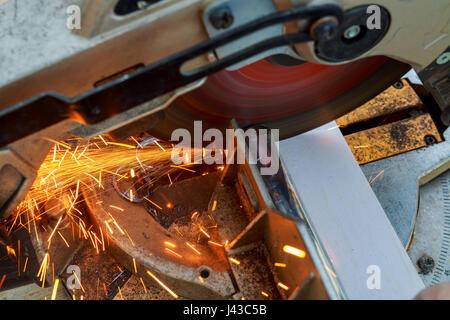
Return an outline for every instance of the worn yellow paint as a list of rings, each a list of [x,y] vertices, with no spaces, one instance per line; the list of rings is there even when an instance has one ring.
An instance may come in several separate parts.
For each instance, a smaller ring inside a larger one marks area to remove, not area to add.
[[[427,146],[425,139],[426,136],[432,136],[440,143],[442,139],[430,115],[424,114],[419,116],[391,123],[355,133],[345,136],[347,142],[359,164],[363,164],[385,158],[416,149]]]
[[[352,112],[351,112],[336,120],[337,125],[341,128],[345,128],[345,127],[379,117],[386,116],[393,113],[413,108],[417,108],[423,105],[419,97],[406,80],[402,80],[403,88],[397,89],[392,86],[387,89],[377,96]]]

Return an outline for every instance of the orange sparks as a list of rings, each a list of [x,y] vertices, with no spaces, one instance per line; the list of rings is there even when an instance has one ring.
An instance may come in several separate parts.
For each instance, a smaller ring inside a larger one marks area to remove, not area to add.
[[[37,203],[35,199],[33,197],[32,201],[33,200],[36,210],[39,211],[39,208]]]
[[[125,233],[114,218],[109,212],[107,212],[108,214],[111,218],[109,221],[112,221],[113,223],[116,227],[121,233],[123,235],[125,235]]]
[[[6,276],[6,274],[4,274],[0,282],[0,290],[5,280]]]
[[[174,248],[176,248],[176,245],[170,242],[166,241],[163,243],[167,246]]]
[[[103,142],[105,145],[106,146],[108,146],[108,144],[105,140],[100,134],[99,137]]]
[[[223,245],[222,244],[211,241],[208,241],[208,243],[209,243],[216,246],[223,247]]]
[[[142,146],[132,135],[131,138],[138,146],[142,148]]]
[[[48,239],[49,246],[50,246],[51,240],[55,232],[59,226],[60,222],[61,223],[63,217],[62,214],[58,221],[49,238]]]
[[[25,273],[27,267],[28,257],[27,255],[24,265],[23,272]]]
[[[217,200],[214,200],[212,207],[212,211],[214,212],[216,208],[217,204]]]
[[[118,286],[118,290],[122,301],[123,300],[124,300],[120,287],[121,286]]]
[[[370,185],[376,180],[383,174],[384,174],[384,170],[383,170],[379,172],[374,178],[369,181],[369,185]]]
[[[147,289],[143,281],[142,277],[140,277],[140,280],[146,294],[147,294]]]
[[[178,299],[178,295],[176,294],[169,288],[160,280],[153,274],[148,270],[147,269],[147,274],[151,277],[163,288],[176,299]]]
[[[102,243],[102,250],[105,251],[105,244],[103,234],[102,229],[100,226],[100,231]]]
[[[99,173],[98,184],[99,188],[102,188],[103,187],[101,183],[102,175],[102,170],[100,170]]]
[[[70,150],[66,150],[66,151],[61,159],[58,164],[58,167],[60,167],[67,154],[69,151]]]
[[[107,228],[111,234],[112,236],[113,232],[113,231],[109,225],[108,221],[104,221]]]
[[[77,158],[78,159],[80,159],[84,154],[88,148],[88,147],[87,145]]]
[[[196,171],[186,168],[180,166],[172,165],[169,167],[181,169],[187,171],[195,173]]]
[[[237,265],[240,265],[240,261],[237,260],[233,258],[229,258],[230,261]]]
[[[119,143],[113,142],[107,142],[107,145],[112,145],[124,147],[132,149],[135,149],[136,147],[131,145]]]
[[[48,266],[49,260],[48,262],[49,254],[47,253],[45,253],[43,260],[40,266],[40,268],[37,274],[37,277],[39,277],[41,282],[42,281],[45,282],[45,274]]]
[[[76,160],[77,158],[75,156],[77,151],[79,147],[80,146],[76,146],[76,147],[73,153],[72,152],[72,157],[71,158]]]
[[[182,258],[182,256],[176,252],[170,249],[166,248],[165,247],[165,251],[166,251],[171,254],[179,258]]]
[[[286,264],[285,263],[281,263],[278,262],[274,263],[275,268],[276,267],[280,267],[285,268],[286,266]]]
[[[136,245],[134,243],[130,236],[126,230],[124,230],[127,236],[127,237],[130,241],[133,247]]]
[[[166,204],[167,209],[168,208],[172,208],[173,206],[173,204],[169,202],[169,203]]]
[[[283,247],[283,251],[287,253],[295,256],[299,258],[304,258],[306,255],[305,251],[299,249],[291,246],[290,245],[286,245]]]
[[[114,205],[110,205],[108,206],[112,208],[123,212],[124,210],[124,209]]]
[[[89,239],[90,239],[92,244],[95,249],[97,249],[96,243],[92,237],[91,232],[87,231],[88,235],[89,235]],[[98,254],[98,249],[97,252]]]
[[[337,276],[329,266],[325,264],[324,266],[327,271],[335,278],[337,278]]]
[[[261,294],[266,297],[270,297],[269,296],[266,292],[262,291]]]
[[[188,242],[186,242],[187,247],[188,246],[195,252],[199,255],[201,254],[195,247]]]
[[[210,238],[210,236],[203,228],[199,226],[200,231],[208,238]]]
[[[58,288],[59,283],[59,279],[56,279],[54,283],[53,289],[51,297],[51,300],[55,300],[56,298],[56,296]]]
[[[157,142],[159,141],[154,140],[156,141],[154,141],[157,146],[163,151],[166,152],[166,150]]]
[[[135,176],[135,172],[133,168],[130,170],[130,174],[133,179]]]
[[[68,243],[61,233],[59,232],[61,231],[57,231],[59,235],[62,239],[68,248],[69,247],[70,247]]]
[[[119,174],[115,172],[110,171],[105,169],[101,169],[106,172],[114,175],[124,179],[128,179],[128,177],[124,175]]]
[[[122,234],[123,235],[125,235],[124,231],[123,231],[115,220],[113,222],[114,224],[117,228]]]
[[[103,282],[103,286],[104,292],[106,297],[108,297],[108,293],[107,288],[105,282]]]
[[[72,272],[76,279],[76,280],[80,286],[83,292],[85,292],[85,290],[81,283],[81,282],[77,275],[75,271]]]
[[[137,270],[136,262],[135,258],[133,258],[133,262],[134,270],[136,274],[138,273]]]
[[[49,138],[43,137],[43,139],[56,144],[61,146],[67,149],[71,149],[71,146],[65,143],[54,140]]]
[[[129,195],[130,201],[131,202],[133,202],[133,191],[130,189],[129,193],[130,197]]]
[[[289,287],[284,284],[280,282],[277,284],[280,288],[281,288],[287,291],[288,289],[289,291]]]
[[[7,251],[8,255],[16,257],[16,253],[14,249],[12,247],[8,246],[6,246]]]
[[[78,198],[79,190],[80,180],[77,180],[76,191],[74,199],[74,203]]]
[[[55,162],[56,160],[56,145],[55,143],[53,150],[54,148],[53,153],[53,160],[51,161]]]
[[[160,210],[162,210],[162,207],[157,204],[146,197],[143,198],[148,201],[150,203],[156,207]]]
[[[45,180],[49,178],[57,169],[54,169],[53,171],[48,174],[45,178],[41,180],[41,183],[45,182]]]
[[[84,238],[87,239],[88,237],[84,227],[82,223],[81,222],[78,224],[80,228],[83,233]]]

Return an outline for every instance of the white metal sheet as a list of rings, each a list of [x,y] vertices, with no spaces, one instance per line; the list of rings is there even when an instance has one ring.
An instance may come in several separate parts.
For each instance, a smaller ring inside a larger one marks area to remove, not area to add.
[[[424,285],[389,221],[336,124],[332,122],[319,128],[281,142],[280,153],[303,208],[312,228],[324,247],[332,262],[336,274],[348,299],[411,299],[422,289]]]

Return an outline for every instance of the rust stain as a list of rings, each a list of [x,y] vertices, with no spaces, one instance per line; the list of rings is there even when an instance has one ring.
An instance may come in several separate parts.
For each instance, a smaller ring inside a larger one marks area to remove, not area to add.
[[[374,98],[352,112],[336,120],[337,125],[341,128],[344,128],[350,125],[356,124],[375,118],[389,115],[393,113],[423,106],[423,104],[419,97],[406,80],[402,80],[403,87],[399,90],[393,86],[390,87]]]
[[[345,138],[359,164],[363,164],[378,160],[416,149],[427,146],[426,138],[434,137],[436,143],[442,142],[442,139],[429,113],[415,117],[384,125],[345,136]]]

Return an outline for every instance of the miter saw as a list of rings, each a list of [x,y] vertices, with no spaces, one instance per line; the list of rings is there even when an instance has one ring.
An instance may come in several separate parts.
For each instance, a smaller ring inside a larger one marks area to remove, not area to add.
[[[71,137],[92,138],[104,134],[117,141],[144,131],[154,137],[168,141],[176,128],[193,130],[194,121],[201,120],[205,129],[245,128],[258,126],[281,131],[281,157],[285,156],[284,173],[270,178],[258,176],[256,166],[226,170],[221,181],[238,181],[248,203],[243,205],[254,209],[250,224],[236,237],[229,251],[241,254],[239,250],[263,236],[266,246],[275,239],[273,226],[296,230],[311,259],[302,275],[277,274],[279,278],[294,282],[295,286],[284,298],[343,298],[381,297],[361,292],[360,285],[346,286],[353,269],[341,270],[338,252],[343,248],[331,249],[324,237],[330,230],[325,221],[307,216],[309,211],[330,210],[311,204],[312,197],[304,187],[309,177],[298,173],[306,168],[295,168],[297,145],[328,162],[339,153],[336,163],[348,157],[322,141],[334,141],[334,147],[345,141],[335,135],[336,126],[317,128],[350,112],[389,87],[413,67],[440,108],[440,121],[448,126],[450,122],[449,85],[449,32],[450,4],[445,0],[434,0],[432,5],[423,1],[379,0],[222,0],[14,1],[0,3],[1,26],[0,93],[0,213],[5,219],[23,199],[35,179],[37,171],[55,142]],[[186,297],[239,297],[236,283],[228,283],[221,271],[202,268],[201,272],[226,283],[219,289],[211,285],[200,294],[185,290]],[[433,160],[441,173],[448,169],[448,144]],[[421,287],[410,267],[406,266],[411,275],[412,289],[398,289],[398,298],[412,297],[411,292]],[[415,215],[405,222],[409,228],[401,240],[404,246],[409,239]],[[193,284],[191,272],[176,269],[182,281]],[[338,176],[326,175],[325,170],[319,183],[326,184]],[[361,186],[360,175],[347,179],[355,186]],[[128,251],[115,239],[120,256]],[[269,256],[277,256],[276,246],[271,246]],[[422,184],[439,175],[429,174]],[[246,141],[238,141],[238,148],[245,148]],[[313,140],[308,134],[298,135],[312,129]],[[390,227],[382,221],[386,235]],[[394,292],[386,297],[396,297]]]

